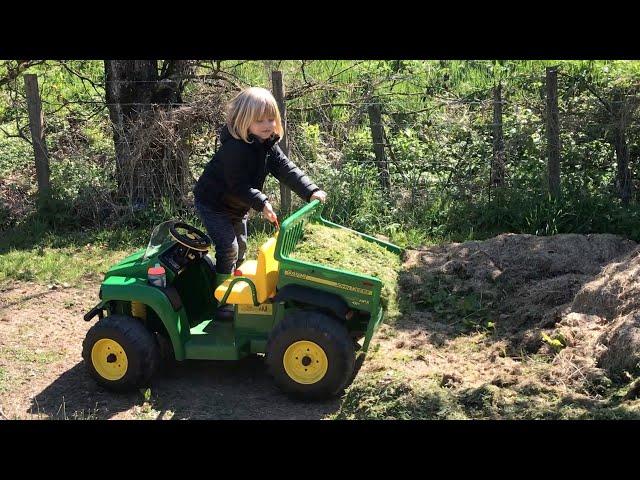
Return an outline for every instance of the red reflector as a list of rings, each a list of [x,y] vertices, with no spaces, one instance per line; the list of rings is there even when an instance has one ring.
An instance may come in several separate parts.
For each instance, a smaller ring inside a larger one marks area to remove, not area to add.
[[[160,266],[156,267],[149,267],[148,270],[148,274],[153,275],[161,275],[165,274],[165,270],[164,267]]]
[[[236,269],[233,274],[235,276],[242,276],[243,274],[241,270],[237,269]]]

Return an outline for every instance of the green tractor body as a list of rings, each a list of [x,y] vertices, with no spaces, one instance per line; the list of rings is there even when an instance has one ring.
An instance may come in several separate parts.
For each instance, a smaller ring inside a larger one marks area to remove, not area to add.
[[[214,263],[206,250],[190,248],[169,233],[174,221],[166,222],[156,227],[147,248],[134,253],[112,267],[106,274],[100,289],[100,303],[84,317],[89,320],[98,315],[101,319],[87,335],[83,351],[90,373],[103,385],[117,389],[137,386],[150,378],[162,354],[178,360],[237,360],[255,353],[266,353],[271,372],[286,391],[303,397],[316,398],[334,394],[344,387],[351,372],[332,373],[334,368],[353,369],[352,354],[363,338],[362,351],[367,351],[372,335],[385,316],[381,303],[382,282],[378,278],[290,258],[308,222],[319,222],[332,228],[346,228],[321,218],[322,204],[316,200],[306,205],[286,219],[277,233],[260,248],[258,261],[246,261],[233,275],[216,274]],[[147,279],[148,268],[160,264],[166,271],[166,286],[154,286]],[[402,253],[399,247],[358,232],[353,232],[367,240],[376,243],[397,254]],[[144,340],[135,336],[146,336],[140,329],[130,332],[120,325],[125,320],[143,325],[150,336]],[[217,314],[220,304],[234,305],[232,315]],[[97,326],[106,319],[111,323],[102,327]],[[142,358],[137,366],[134,356]],[[119,348],[121,354],[109,352]],[[136,367],[140,372],[127,372]]]

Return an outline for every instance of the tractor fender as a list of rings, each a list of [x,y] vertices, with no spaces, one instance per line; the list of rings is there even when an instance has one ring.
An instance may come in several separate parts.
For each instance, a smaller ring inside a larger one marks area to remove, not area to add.
[[[288,301],[293,301],[315,306],[331,311],[339,320],[348,320],[348,315],[351,310],[345,300],[338,295],[323,291],[303,286],[289,284],[278,290],[275,296],[271,299],[272,303]]]
[[[101,287],[102,301],[103,305],[112,300],[119,301],[140,302],[153,310],[162,322],[168,334],[174,350],[176,360],[185,360],[184,343],[188,340],[190,333],[190,328],[186,314],[179,295],[176,289],[172,287],[164,288],[155,287],[141,280],[125,277],[112,277],[107,278]]]

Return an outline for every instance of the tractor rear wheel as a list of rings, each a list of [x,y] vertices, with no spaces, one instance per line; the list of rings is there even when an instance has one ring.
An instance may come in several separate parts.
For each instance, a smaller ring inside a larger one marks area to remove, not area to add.
[[[270,373],[279,387],[292,396],[304,399],[319,399],[334,396],[340,392],[351,378],[355,363],[355,355],[353,343],[345,326],[332,316],[317,311],[299,310],[290,313],[278,324],[271,334],[267,346],[266,362]]]
[[[160,356],[158,346],[153,334],[138,319],[125,315],[115,314],[100,319],[88,332],[83,343],[82,355],[90,375],[101,385],[111,390],[120,391],[132,390],[146,385],[156,370],[160,360]]]

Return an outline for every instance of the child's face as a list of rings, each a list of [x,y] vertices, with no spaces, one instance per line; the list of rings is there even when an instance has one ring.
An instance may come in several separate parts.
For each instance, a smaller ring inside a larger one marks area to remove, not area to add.
[[[264,140],[268,139],[274,132],[276,124],[275,118],[266,117],[250,123],[249,132],[261,139]]]

